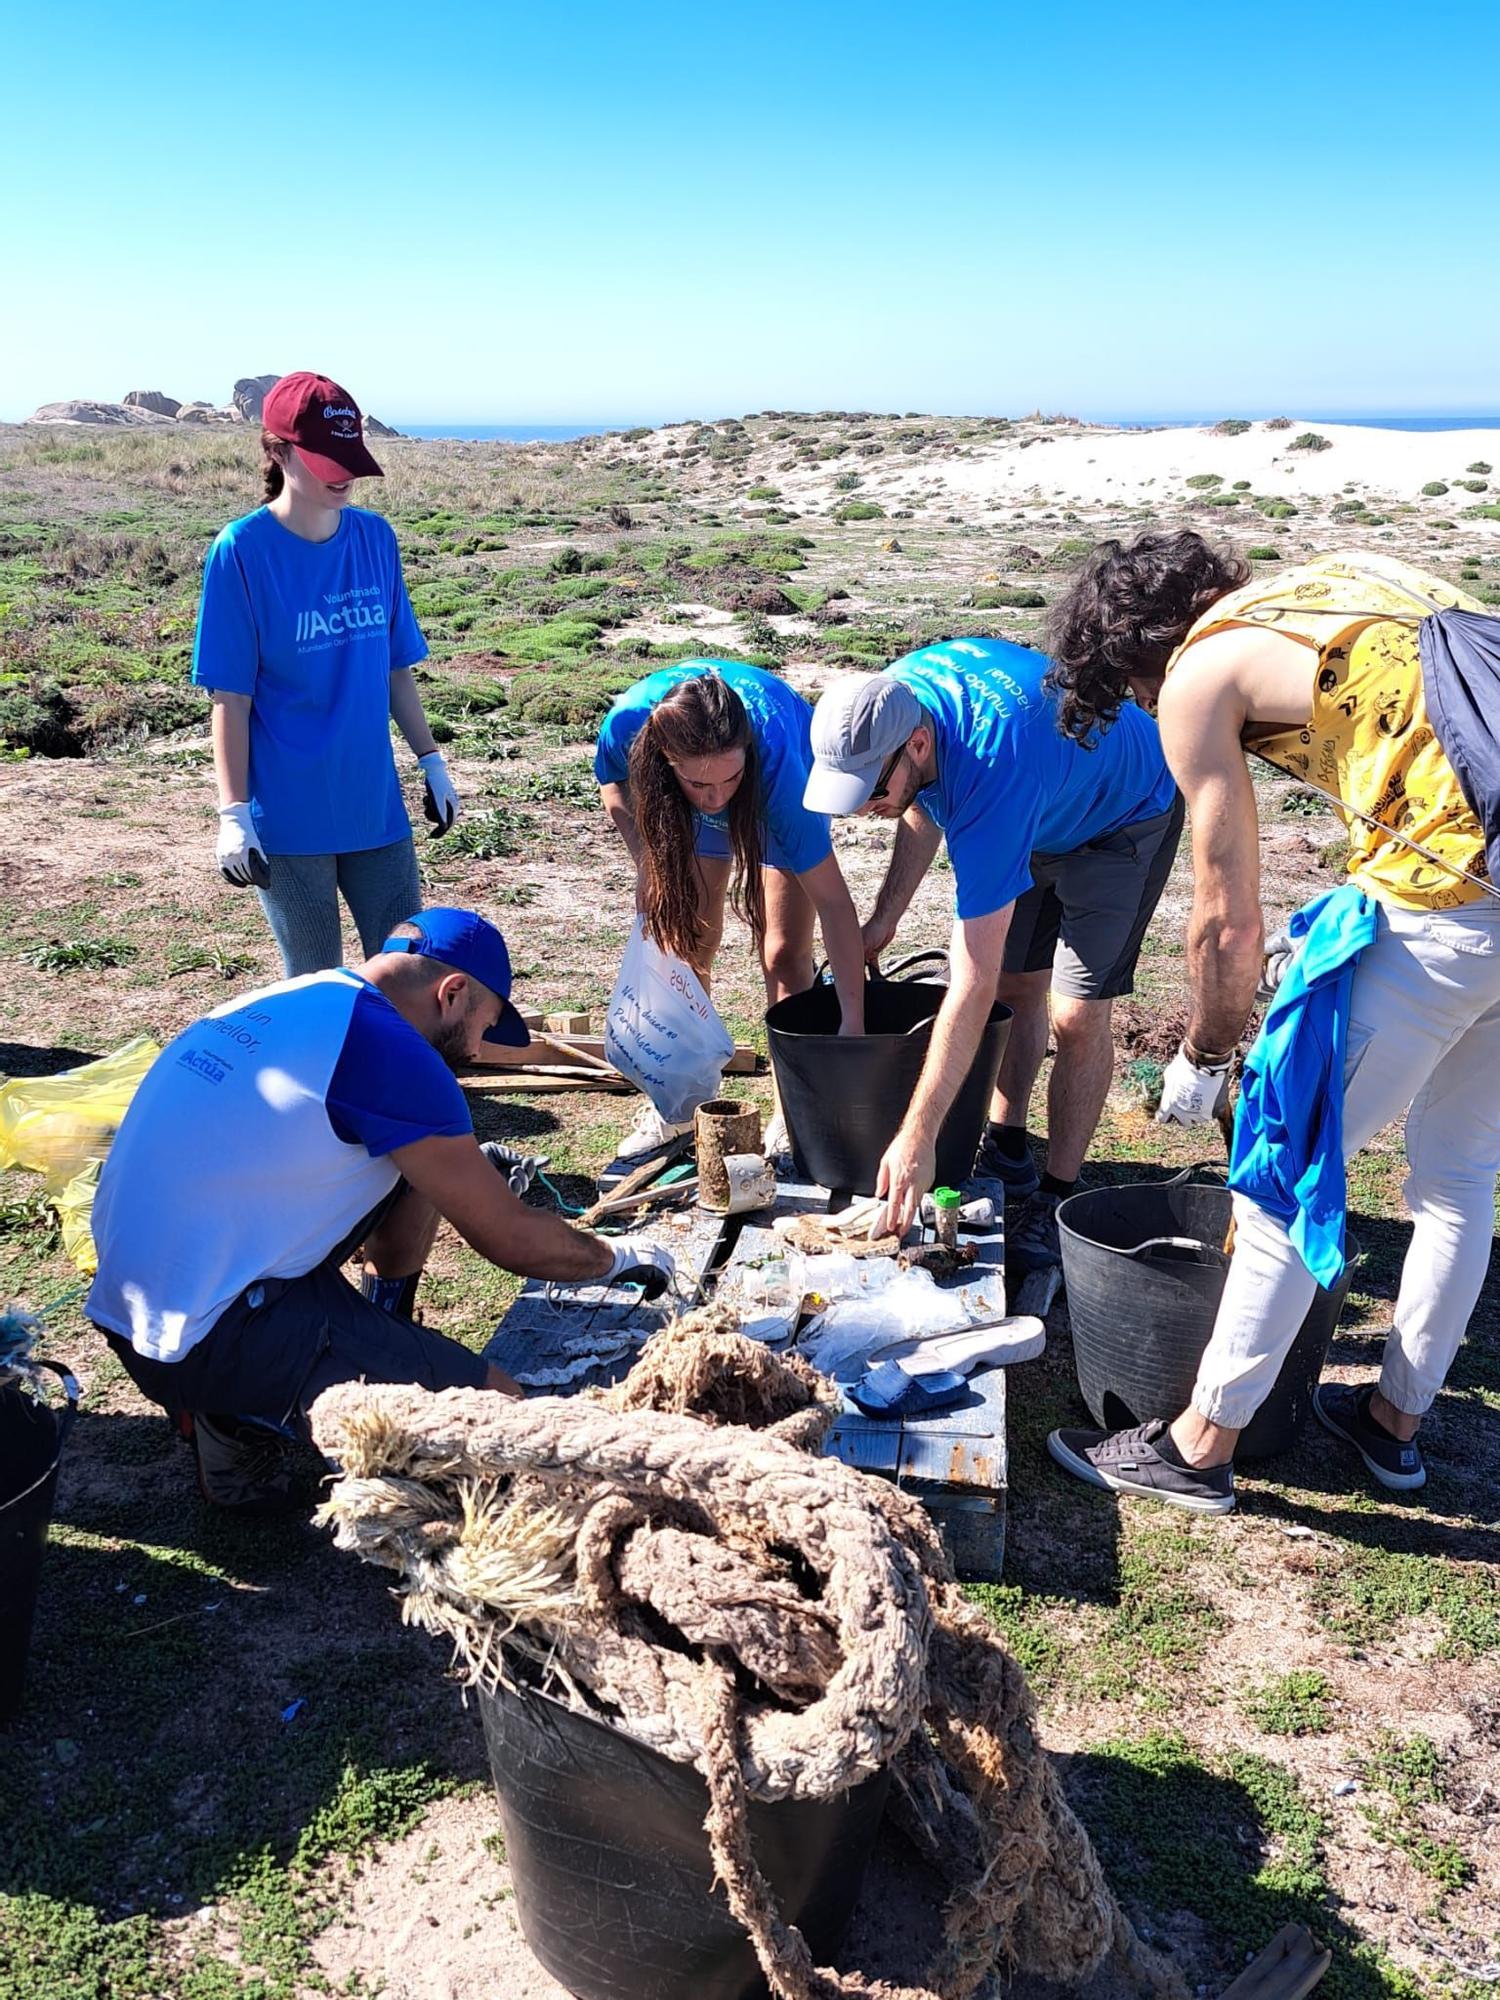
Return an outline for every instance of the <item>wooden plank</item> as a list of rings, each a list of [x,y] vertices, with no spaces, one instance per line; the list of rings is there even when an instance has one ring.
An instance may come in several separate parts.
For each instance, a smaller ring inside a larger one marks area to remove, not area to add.
[[[481,1077],[470,1074],[463,1077],[463,1088],[486,1095],[524,1094],[541,1095],[577,1091],[590,1091],[619,1095],[633,1094],[634,1087],[622,1077],[610,1072],[578,1072],[565,1074],[518,1070]]]
[[[509,1049],[496,1045],[488,1045],[482,1062],[475,1066],[483,1069],[511,1067],[549,1060],[545,1049],[563,1047],[550,1034],[538,1031],[539,1023],[534,1027],[531,1045],[526,1048]],[[566,1045],[575,1056],[607,1063],[603,1037],[584,1033],[566,1037]],[[725,1068],[725,1074],[757,1074],[761,1059],[757,1051],[749,1045],[737,1045]]]
[[[1318,1946],[1306,1928],[1289,1922],[1224,1992],[1221,2000],[1302,2000],[1320,1981],[1331,1962],[1331,1951]]]

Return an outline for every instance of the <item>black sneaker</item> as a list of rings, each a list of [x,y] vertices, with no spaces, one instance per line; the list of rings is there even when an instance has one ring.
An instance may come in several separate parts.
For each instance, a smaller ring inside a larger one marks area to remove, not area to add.
[[[1022,1200],[1013,1222],[1007,1217],[1005,1240],[1005,1260],[1007,1279],[1012,1283],[1037,1270],[1061,1266],[1061,1252],[1057,1213],[1062,1197],[1038,1189]]]
[[[304,1497],[296,1466],[293,1442],[282,1432],[266,1425],[231,1416],[194,1413],[192,1423],[200,1489],[207,1502],[243,1514],[282,1513],[299,1505]]]
[[[973,1171],[973,1177],[997,1182],[1003,1187],[1007,1202],[1021,1200],[1034,1193],[1040,1186],[1040,1176],[1029,1147],[1018,1160],[1002,1152],[993,1136],[986,1132],[977,1151]]]
[[[1325,1429],[1353,1445],[1376,1480],[1390,1490],[1407,1491],[1421,1488],[1426,1480],[1425,1466],[1415,1441],[1401,1442],[1374,1420],[1368,1408],[1375,1389],[1371,1386],[1357,1389],[1352,1386],[1321,1382],[1313,1393],[1313,1409]]]
[[[1055,1430],[1047,1439],[1049,1453],[1062,1468],[1091,1484],[1117,1492],[1154,1499],[1201,1513],[1227,1513],[1235,1507],[1233,1465],[1203,1469],[1193,1468],[1163,1457],[1156,1447],[1169,1430],[1166,1421],[1154,1420],[1135,1428],[1114,1432],[1083,1428]]]

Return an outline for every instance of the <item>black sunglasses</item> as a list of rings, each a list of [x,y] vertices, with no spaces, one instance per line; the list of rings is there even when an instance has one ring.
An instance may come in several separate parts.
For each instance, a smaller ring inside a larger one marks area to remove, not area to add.
[[[895,772],[906,752],[906,747],[903,743],[893,754],[882,769],[877,784],[869,795],[869,802],[882,800],[887,796]]]

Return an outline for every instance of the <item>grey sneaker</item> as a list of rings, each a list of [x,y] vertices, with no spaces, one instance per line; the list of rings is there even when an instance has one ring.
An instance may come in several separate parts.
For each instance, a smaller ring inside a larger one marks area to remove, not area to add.
[[[200,1490],[211,1504],[246,1515],[285,1512],[301,1503],[303,1496],[298,1478],[292,1441],[282,1432],[267,1425],[231,1416],[194,1413],[192,1437],[197,1459]]]
[[[1029,1148],[1019,1160],[1010,1157],[1001,1151],[988,1132],[981,1141],[974,1163],[973,1177],[998,1182],[1004,1190],[1006,1201],[1021,1200],[1034,1193],[1040,1186],[1040,1176]]]
[[[1217,1514],[1231,1511],[1235,1504],[1233,1465],[1204,1469],[1192,1468],[1163,1457],[1156,1447],[1169,1430],[1166,1421],[1154,1420],[1131,1429],[1114,1432],[1088,1428],[1060,1429],[1050,1433],[1047,1442],[1049,1453],[1063,1469],[1091,1484],[1117,1492],[1154,1499],[1194,1511]]]
[[[1356,1388],[1352,1386],[1320,1382],[1313,1395],[1314,1412],[1325,1429],[1353,1445],[1376,1480],[1390,1490],[1407,1491],[1421,1488],[1426,1482],[1426,1469],[1415,1441],[1401,1442],[1371,1417],[1369,1407],[1374,1387]]]
[[[1037,1270],[1062,1265],[1057,1213],[1062,1197],[1038,1189],[1023,1199],[1013,1223],[1007,1220],[1005,1240],[1005,1261],[1008,1280],[1013,1283]]]

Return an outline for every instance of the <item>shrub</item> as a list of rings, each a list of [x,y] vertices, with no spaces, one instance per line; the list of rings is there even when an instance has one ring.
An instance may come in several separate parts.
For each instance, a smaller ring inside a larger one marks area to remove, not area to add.
[[[1264,428],[1269,431],[1279,431],[1291,428],[1291,419],[1284,417],[1277,417],[1265,421]]]
[[[866,500],[852,500],[842,504],[833,511],[831,518],[840,524],[880,518],[885,518],[885,509],[877,503]]]
[[[1466,479],[1456,482],[1462,489],[1474,493],[1482,493],[1488,490],[1488,482],[1483,479]]]
[[[1237,507],[1240,503],[1240,495],[1232,491],[1221,491],[1203,495],[1203,504],[1212,507]]]
[[[1448,493],[1450,489],[1446,482],[1439,480],[1432,480],[1425,483],[1421,488],[1422,495],[1433,497],[1439,497]]]
[[[1251,482],[1248,480],[1238,480],[1233,483],[1233,490],[1239,492],[1250,491]]]
[[[1464,469],[1471,474],[1489,474],[1493,469],[1490,463],[1481,460],[1473,462]]]
[[[749,501],[775,501],[781,498],[780,488],[770,485],[756,485],[749,488],[746,496]]]
[[[1203,490],[1212,489],[1223,485],[1222,476],[1215,473],[1204,472],[1188,476],[1185,483],[1189,488]]]
[[[77,757],[84,753],[75,731],[77,718],[73,703],[59,686],[49,681],[6,686],[0,681],[0,745],[8,750],[29,752],[50,757]]]
[[[31,949],[24,954],[26,961],[39,970],[58,972],[78,969],[89,970],[109,969],[123,965],[135,957],[138,948],[130,942],[112,937],[94,939],[53,940]]]
[[[843,492],[851,492],[857,489],[862,482],[860,474],[852,472],[838,474],[833,483],[835,490]]]
[[[750,534],[726,534],[718,536],[686,558],[684,566],[692,570],[710,570],[738,566],[751,567],[781,573],[790,573],[806,566],[802,551],[814,545],[806,536]]]
[[[592,733],[618,695],[631,682],[633,675],[622,661],[621,667],[605,666],[582,671],[525,673],[515,676],[510,685],[508,712],[514,723],[530,727],[576,728]]]
[[[977,589],[972,593],[970,601],[973,608],[980,609],[1012,608],[1017,609],[1039,609],[1044,607],[1047,601],[1043,593],[1033,588],[1018,586],[1003,585]]]
[[[1332,441],[1320,434],[1310,430],[1299,434],[1289,445],[1288,449],[1318,452],[1331,448]]]
[[[1267,518],[1283,520],[1294,517],[1299,513],[1299,509],[1292,503],[1278,499],[1256,502],[1260,510]]]
[[[1263,545],[1252,545],[1244,551],[1248,559],[1252,561],[1272,561],[1280,559],[1281,551],[1273,546]]]
[[[1490,503],[1482,503],[1476,506],[1464,509],[1464,518],[1471,519],[1500,520],[1500,504]]]
[[[1238,436],[1247,432],[1251,429],[1250,421],[1237,419],[1225,419],[1217,423],[1213,428],[1213,435],[1228,437]]]

